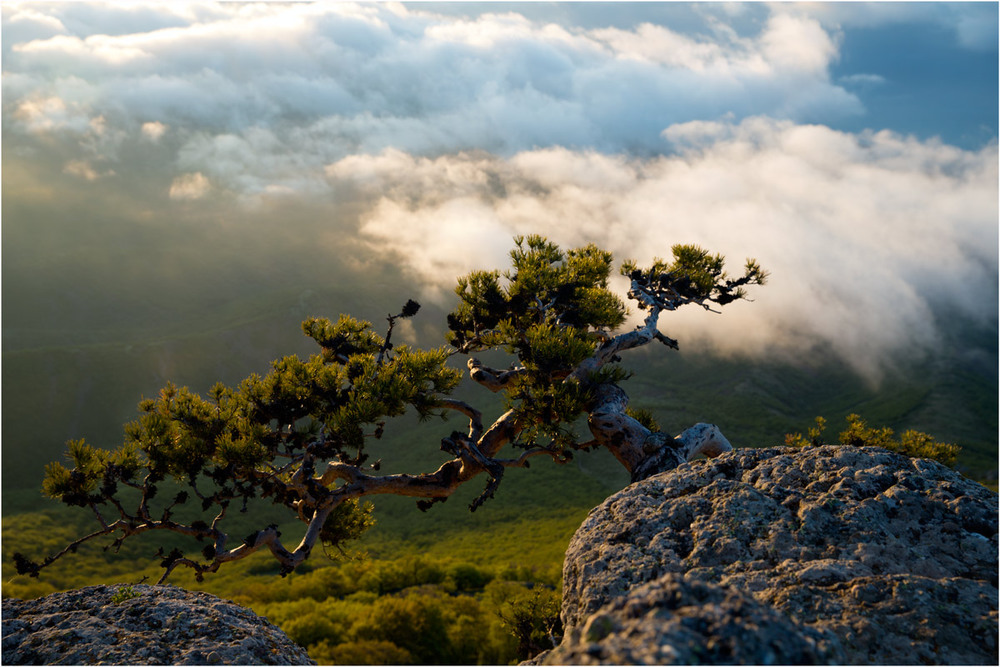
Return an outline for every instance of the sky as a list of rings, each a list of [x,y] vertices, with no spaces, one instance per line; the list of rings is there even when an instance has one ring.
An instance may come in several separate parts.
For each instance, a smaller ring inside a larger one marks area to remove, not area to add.
[[[674,243],[696,243],[726,255],[737,272],[745,257],[755,257],[771,274],[770,284],[719,315],[699,311],[674,313],[660,328],[688,348],[761,358],[803,359],[818,348],[828,350],[860,374],[875,380],[901,356],[934,352],[949,325],[996,331],[998,294],[997,3],[188,3],[4,2],[2,17],[2,104],[4,333],[36,330],[55,318],[98,329],[129,319],[169,318],[181,306],[169,286],[188,285],[191,304],[208,309],[228,296],[286,281],[338,280],[450,307],[455,276],[474,269],[505,268],[513,235],[539,233],[567,247],[593,242],[640,263],[668,255]]]

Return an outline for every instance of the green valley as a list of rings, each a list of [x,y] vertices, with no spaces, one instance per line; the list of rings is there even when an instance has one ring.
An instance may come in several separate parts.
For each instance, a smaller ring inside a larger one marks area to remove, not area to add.
[[[546,460],[506,473],[495,498],[471,514],[467,505],[482,489],[475,481],[425,513],[404,497],[375,497],[377,527],[332,560],[316,552],[306,566],[282,579],[275,561],[264,553],[228,566],[199,584],[189,572],[176,571],[169,583],[205,590],[250,607],[279,624],[319,662],[503,663],[518,660],[518,640],[509,632],[512,610],[558,599],[563,553],[574,531],[590,509],[629,482],[627,472],[606,452],[579,454],[565,466]],[[126,583],[159,578],[158,549],[201,547],[175,537],[149,536],[126,542],[117,554],[92,541],[35,579],[15,574],[10,555],[18,550],[38,559],[97,528],[92,516],[42,498],[38,486],[45,463],[61,457],[65,438],[82,437],[101,447],[120,443],[122,422],[134,418],[137,398],[154,394],[167,378],[201,392],[217,380],[233,383],[288,351],[309,355],[310,343],[298,333],[298,320],[335,295],[301,291],[266,295],[218,310],[198,324],[191,320],[162,331],[101,331],[71,343],[69,334],[21,332],[8,336],[3,359],[3,596],[32,597],[97,583]],[[939,358],[919,360],[886,376],[877,388],[820,354],[811,363],[796,365],[717,357],[685,351],[639,350],[624,359],[622,366],[638,371],[625,384],[635,407],[649,409],[665,429],[675,433],[700,420],[717,423],[736,448],[781,445],[785,433],[803,430],[822,414],[837,428],[848,413],[861,413],[871,424],[922,430],[963,447],[958,466],[970,477],[996,484],[996,358],[962,352],[987,349],[988,331],[975,338],[957,336]],[[374,456],[384,457],[384,472],[433,471],[445,458],[438,443],[459,421],[419,420],[408,416],[389,424]],[[301,534],[302,527],[277,508],[259,503],[235,520],[247,530],[274,521],[289,535]],[[462,387],[460,396],[480,406],[488,419],[502,411],[498,399],[478,386]],[[398,632],[420,618],[431,644]],[[412,334],[424,345],[433,345],[434,329],[419,324]],[[439,310],[428,306],[425,320],[439,320]],[[358,301],[362,316],[379,318]]]

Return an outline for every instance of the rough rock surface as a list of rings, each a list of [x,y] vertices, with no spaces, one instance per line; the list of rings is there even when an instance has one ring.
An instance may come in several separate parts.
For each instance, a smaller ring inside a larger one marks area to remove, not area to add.
[[[245,608],[203,592],[194,592],[172,586],[132,585],[137,596],[120,602],[113,601],[120,586],[93,586],[31,600],[4,599],[2,603],[2,663],[7,664],[179,664],[299,665],[314,664],[304,649],[291,641],[280,629]]]
[[[563,619],[568,631],[561,646],[540,658],[544,663],[711,662],[726,663],[997,664],[998,495],[935,462],[905,457],[878,448],[833,447],[741,449],[710,460],[694,462],[627,487],[593,510],[571,541],[564,566]]]
[[[667,574],[616,599],[589,617],[574,639],[563,643],[545,656],[548,664],[729,664],[738,663],[760,665],[785,664],[822,664],[826,662],[842,662],[842,657],[825,646],[819,633],[800,627],[792,620],[732,588],[711,585],[675,574]]]

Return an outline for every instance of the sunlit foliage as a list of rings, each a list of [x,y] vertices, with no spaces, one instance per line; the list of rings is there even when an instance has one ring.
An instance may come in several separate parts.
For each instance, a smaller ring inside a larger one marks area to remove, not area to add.
[[[868,446],[879,447],[917,458],[928,458],[950,466],[954,466],[961,448],[954,444],[938,442],[932,435],[913,430],[906,430],[896,438],[894,430],[887,427],[870,427],[857,413],[846,416],[847,428],[838,435],[838,442],[843,445],[863,447]],[[806,435],[799,433],[785,434],[785,445],[797,447],[830,444],[822,437],[826,427],[826,420],[822,417],[816,417],[815,426],[808,428]]]

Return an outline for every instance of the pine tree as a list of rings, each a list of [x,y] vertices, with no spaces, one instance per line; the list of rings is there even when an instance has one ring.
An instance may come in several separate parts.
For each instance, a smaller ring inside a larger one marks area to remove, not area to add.
[[[672,262],[657,260],[644,270],[629,260],[619,270],[631,281],[628,296],[646,314],[643,324],[631,331],[618,331],[627,318],[626,304],[608,288],[613,255],[593,245],[564,251],[541,236],[516,237],[509,271],[476,271],[457,279],[458,306],[447,317],[447,345],[428,351],[390,342],[397,321],[417,316],[420,306],[410,299],[398,314],[387,316],[387,334],[379,335],[371,324],[343,314],[337,321],[310,317],[301,327],[320,349],[306,360],[291,355],[275,361],[266,376],[252,375],[234,388],[216,384],[205,397],[169,383],[156,398],[139,403],[139,418],[125,427],[125,443],[114,452],[93,447],[81,440],[68,443],[69,465],[48,464],[43,492],[67,504],[91,508],[101,527],[40,564],[15,553],[17,571],[32,576],[88,539],[114,534],[114,547],[136,534],[165,529],[201,542],[200,558],[177,550],[162,555],[163,582],[178,565],[192,568],[199,577],[266,547],[279,562],[283,575],[304,562],[318,543],[335,547],[360,535],[373,522],[367,496],[390,494],[415,497],[423,510],[451,495],[459,486],[485,473],[487,487],[471,504],[473,510],[495,494],[506,468],[527,466],[530,458],[544,455],[562,463],[571,459],[574,451],[605,447],[638,480],[704,454],[712,457],[732,448],[716,427],[699,423],[674,438],[660,430],[650,415],[631,411],[621,381],[628,376],[618,365],[621,353],[656,341],[676,350],[678,342],[658,331],[659,314],[693,303],[710,310],[746,297],[746,286],[765,284],[766,273],[751,259],[737,279],[726,276],[723,257],[689,245],[674,245]],[[442,437],[440,447],[452,457],[432,473],[379,475],[379,461],[369,462],[388,420],[413,410],[422,418],[456,412],[468,418],[468,428]],[[308,527],[295,547],[283,545],[276,525],[265,526],[236,541],[224,529],[226,515],[259,497],[286,508]],[[451,396],[465,374],[447,364],[453,355],[467,355],[468,378],[505,398],[505,411],[487,426],[479,409]],[[471,354],[503,349],[516,360],[506,371],[487,367]],[[173,517],[182,504],[199,508],[203,518],[185,523]],[[573,422],[586,414],[590,438],[582,439],[572,429]],[[156,494],[167,479],[182,490],[169,499]]]

